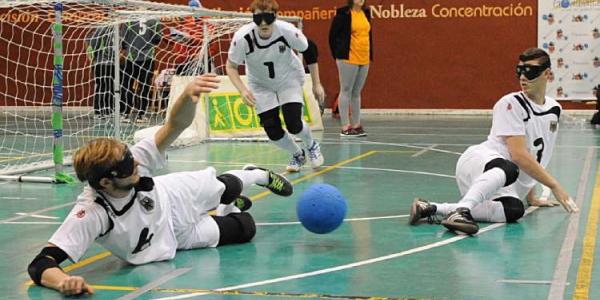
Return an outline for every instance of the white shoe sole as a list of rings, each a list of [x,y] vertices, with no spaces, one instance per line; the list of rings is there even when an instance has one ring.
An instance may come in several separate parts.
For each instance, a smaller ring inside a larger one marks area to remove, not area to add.
[[[317,168],[324,164],[324,158],[321,154],[316,160],[312,160],[310,161],[312,168]]]

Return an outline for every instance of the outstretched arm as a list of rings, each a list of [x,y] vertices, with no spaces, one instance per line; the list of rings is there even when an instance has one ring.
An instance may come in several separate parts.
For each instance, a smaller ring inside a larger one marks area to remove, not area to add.
[[[58,265],[68,258],[68,256],[63,250],[53,244],[49,243],[33,260],[28,267],[28,272],[32,280],[38,285],[54,289],[65,295],[78,295],[84,293],[93,294],[94,290],[86,283],[83,277],[77,276],[71,276],[65,273]]]
[[[166,122],[155,134],[155,140],[157,147],[160,152],[164,152],[169,145],[176,140],[179,135],[188,127],[190,126],[194,118],[196,109],[196,104],[200,99],[201,94],[210,92],[217,88],[220,81],[218,77],[214,74],[206,74],[194,78],[185,88],[183,93],[179,96],[172,109]]]
[[[569,195],[555,178],[541,166],[531,154],[527,150],[525,136],[506,136],[505,139],[508,149],[514,163],[517,164],[520,169],[539,182],[549,187],[552,191],[555,197],[568,212],[576,212],[578,209],[568,202],[571,202]]]

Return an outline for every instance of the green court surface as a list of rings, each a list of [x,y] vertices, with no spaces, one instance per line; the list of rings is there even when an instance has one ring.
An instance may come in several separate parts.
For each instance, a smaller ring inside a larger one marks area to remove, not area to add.
[[[69,273],[82,276],[97,289],[93,299],[432,299],[573,299],[600,299],[600,267],[595,243],[600,209],[600,179],[598,175],[600,131],[582,124],[562,124],[549,169],[581,206],[581,213],[569,215],[561,207],[529,209],[530,213],[515,224],[481,224],[482,230],[474,237],[455,235],[439,225],[408,226],[407,217],[412,199],[417,196],[430,200],[456,202],[459,196],[454,177],[455,164],[461,152],[486,138],[491,124],[490,117],[427,117],[367,116],[363,123],[369,135],[365,138],[344,139],[339,137],[339,125],[326,117],[326,131],[317,133],[327,165],[317,170],[306,168],[301,173],[285,175],[294,183],[295,194],[288,198],[279,197],[256,187],[246,193],[255,201],[251,211],[258,224],[257,234],[252,243],[179,252],[174,260],[135,267],[120,261],[95,244],[86,254],[84,260],[74,265],[64,264]],[[43,246],[69,211],[82,186],[2,182],[0,186],[0,268],[6,276],[1,279],[2,299],[62,299],[58,292],[30,285],[26,271],[27,265]],[[269,143],[217,142],[168,151],[169,165],[163,172],[195,170],[214,165],[221,172],[251,163],[283,172],[289,157]],[[300,194],[313,183],[327,183],[337,186],[347,198],[349,209],[345,223],[332,234],[318,235],[309,232],[296,222],[295,205]]]

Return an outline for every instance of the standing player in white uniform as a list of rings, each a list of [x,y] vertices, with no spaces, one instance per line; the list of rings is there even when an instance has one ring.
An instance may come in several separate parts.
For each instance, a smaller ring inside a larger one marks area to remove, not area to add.
[[[431,203],[419,198],[414,199],[411,209],[409,224],[416,225],[423,217],[434,223],[435,215],[447,216],[440,223],[449,229],[470,234],[478,233],[479,228],[475,220],[487,222],[514,222],[523,216],[525,211],[522,199],[527,198],[530,205],[541,206],[553,206],[552,202],[537,199],[535,195],[535,186],[538,182],[549,187],[556,198],[568,212],[576,212],[578,209],[560,183],[545,169],[550,161],[556,139],[561,108],[557,101],[545,95],[547,81],[550,75],[550,58],[546,52],[537,48],[529,48],[521,54],[516,68],[522,91],[508,94],[500,99],[493,108],[493,122],[487,141],[470,147],[459,158],[456,168],[456,179],[462,198],[458,203]]]
[[[309,126],[302,120],[304,71],[302,63],[294,51],[302,52],[313,49],[308,47],[307,39],[302,32],[291,24],[284,21],[276,20],[276,16],[279,6],[275,0],[254,0],[250,6],[254,22],[243,26],[235,33],[228,52],[227,73],[230,79],[239,92],[244,102],[250,106],[254,106],[263,127],[268,137],[274,144],[290,153],[292,158],[287,168],[289,172],[298,172],[305,163],[307,154],[314,168],[321,166],[324,161],[319,144],[313,137]],[[245,63],[248,82],[248,88],[242,81],[239,74],[238,67]],[[288,132],[299,137],[306,147],[307,153],[295,143],[294,139]],[[288,131],[283,130],[279,115],[281,110]]]
[[[196,78],[187,86],[175,105],[168,120],[153,137],[147,138],[130,147],[116,140],[108,138],[95,139],[79,149],[74,156],[73,162],[78,178],[89,183],[78,197],[75,205],[63,223],[51,237],[47,246],[33,260],[27,269],[31,278],[36,284],[57,290],[66,295],[93,293],[93,289],[80,276],[69,276],[58,265],[68,258],[77,263],[95,240],[118,257],[134,265],[172,259],[177,249],[203,248],[250,241],[255,234],[255,224],[251,215],[245,212],[253,203],[240,193],[251,184],[261,185],[280,195],[287,196],[292,195],[292,186],[285,178],[267,170],[251,166],[217,175],[214,168],[191,172],[179,172],[151,178],[152,173],[166,163],[165,150],[193,120],[200,93],[209,92],[218,86],[218,79],[213,75],[205,75]],[[207,213],[216,208],[216,217]]]

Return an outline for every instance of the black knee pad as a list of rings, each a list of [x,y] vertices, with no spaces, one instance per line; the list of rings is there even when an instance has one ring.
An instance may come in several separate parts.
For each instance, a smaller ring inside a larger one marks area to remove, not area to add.
[[[300,103],[287,103],[282,106],[282,112],[286,125],[288,132],[292,134],[299,134],[302,130],[304,125],[302,121],[302,111],[303,105]]]
[[[511,161],[501,158],[497,158],[490,161],[485,165],[484,172],[496,167],[502,169],[506,175],[506,180],[504,186],[508,186],[515,182],[519,175],[519,169],[517,165]]]
[[[278,115],[274,116],[269,116],[261,117],[261,124],[263,127],[267,135],[270,140],[275,141],[279,140],[283,137],[285,133],[282,127],[281,121]]]
[[[506,220],[507,223],[511,223],[515,222],[523,216],[525,212],[524,206],[521,200],[517,198],[513,197],[502,197],[493,200],[495,201],[499,201],[502,203]]]
[[[212,216],[219,228],[220,233],[219,246],[224,245],[238,243],[245,243],[250,241],[256,234],[256,226],[254,220],[251,215],[245,212],[240,213],[232,213],[225,216]]]
[[[241,180],[237,177],[231,174],[222,174],[218,176],[217,175],[217,179],[222,182],[225,186],[225,190],[222,195],[220,202],[224,204],[228,204],[232,203],[235,199],[239,197],[241,193],[243,188],[243,184]]]

